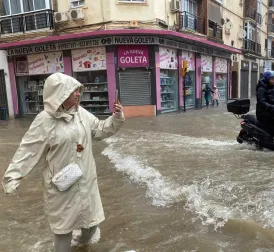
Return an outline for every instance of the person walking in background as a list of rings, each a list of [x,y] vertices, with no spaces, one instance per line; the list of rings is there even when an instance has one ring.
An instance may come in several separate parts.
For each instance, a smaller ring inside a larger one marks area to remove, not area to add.
[[[55,73],[48,77],[45,83],[43,92],[44,110],[36,116],[29,129],[26,133],[7,170],[4,175],[2,183],[6,194],[11,194],[16,192],[23,178],[34,169],[41,158],[43,162],[43,187],[45,207],[45,212],[48,218],[51,230],[54,234],[54,240],[55,252],[71,252],[71,247],[97,242],[100,238],[100,230],[98,226],[105,218],[100,196],[98,185],[95,161],[92,152],[92,141],[103,139],[112,135],[118,131],[125,120],[122,106],[119,101],[115,101],[113,114],[105,120],[100,120],[92,114],[79,105],[81,94],[83,90],[83,85],[72,77],[61,73]]]
[[[220,93],[217,87],[215,86],[213,87],[213,91],[214,93],[212,95],[212,106],[214,106],[216,100],[217,107],[219,105]]]
[[[212,93],[213,95],[214,91],[208,86],[210,85],[206,84],[206,87],[203,89],[205,101],[206,101],[206,107],[208,108],[210,102],[211,96]]]

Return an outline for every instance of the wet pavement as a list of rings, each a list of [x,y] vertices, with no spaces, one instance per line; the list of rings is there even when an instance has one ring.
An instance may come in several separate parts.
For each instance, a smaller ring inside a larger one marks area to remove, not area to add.
[[[237,144],[235,139],[240,129],[240,121],[226,111],[226,107],[223,103],[220,107],[212,107],[199,111],[191,110],[184,113],[165,114],[155,118],[140,118],[128,119],[123,128],[117,135],[102,142],[94,142],[94,151],[97,164],[100,190],[107,220],[101,224],[102,239],[98,244],[72,251],[109,252],[124,252],[130,250],[149,252],[267,252],[274,251],[274,190],[273,153],[267,150],[259,151],[252,146]],[[38,251],[42,252],[53,251],[52,236],[43,211],[41,169],[39,165],[22,181],[18,194],[14,196],[5,196],[2,188],[0,192],[0,252]],[[21,119],[7,122],[0,121],[0,176],[2,177],[22,137],[31,123],[31,119]]]

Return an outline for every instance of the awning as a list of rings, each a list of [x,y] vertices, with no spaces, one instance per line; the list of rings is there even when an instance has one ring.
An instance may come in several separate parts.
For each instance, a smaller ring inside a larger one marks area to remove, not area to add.
[[[221,21],[222,16],[221,13],[221,6],[211,1],[209,1],[208,8],[208,19],[215,22],[216,23],[222,26]]]

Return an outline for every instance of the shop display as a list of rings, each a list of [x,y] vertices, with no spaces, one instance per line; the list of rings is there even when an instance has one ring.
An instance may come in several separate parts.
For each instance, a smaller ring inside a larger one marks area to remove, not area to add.
[[[44,83],[46,79],[48,76],[42,75],[39,75],[35,76],[24,76],[18,77],[18,81],[20,89],[20,94],[21,102],[23,109],[23,114],[37,114],[41,112],[44,108],[43,103],[43,91]]]
[[[86,72],[76,72],[75,71],[74,76],[79,82],[83,84],[84,88],[83,94],[81,98],[81,103],[80,101],[81,106],[90,112],[94,114],[108,114],[110,113],[109,109],[108,92],[108,86],[106,74],[106,70],[100,70],[102,71],[98,71],[92,72],[94,71]]]
[[[227,99],[227,63],[227,59],[217,58],[216,57],[215,63],[216,81],[216,85],[219,90],[220,94],[220,101],[226,101]]]
[[[186,61],[188,62],[188,67],[189,71],[187,75],[185,76],[184,81],[183,90],[182,90],[186,108],[191,108],[195,107],[196,88],[195,83],[196,85],[195,78],[195,53],[191,52],[187,52],[183,51],[182,54],[182,61]],[[183,66],[183,62],[182,63]],[[184,86],[185,84],[185,88]]]
[[[227,100],[226,95],[227,97],[227,74],[223,74],[217,73],[216,76],[216,85],[220,93],[220,101],[225,101]]]
[[[175,111],[178,109],[178,90],[177,86],[178,84],[178,80],[177,71],[167,70],[161,70],[161,76],[160,80],[161,88],[161,106],[162,112],[166,112]]]
[[[184,93],[185,104],[186,108],[193,108],[195,105],[195,72],[189,72],[185,77],[184,83],[185,87],[185,95]]]
[[[178,110],[178,65],[177,50],[165,47],[160,47],[159,49],[160,63],[160,74],[161,96],[161,109],[162,113],[166,112],[170,112]]]

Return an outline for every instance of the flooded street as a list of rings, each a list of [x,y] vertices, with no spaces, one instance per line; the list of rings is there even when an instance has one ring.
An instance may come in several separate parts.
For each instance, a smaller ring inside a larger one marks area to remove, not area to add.
[[[253,146],[239,145],[235,140],[240,128],[240,121],[226,111],[226,104],[219,107],[212,107],[198,111],[162,115],[156,118],[140,118],[128,119],[123,128],[118,134],[102,142],[95,142],[94,147],[100,190],[106,216],[106,220],[101,225],[102,239],[98,244],[72,251],[109,252],[123,252],[131,250],[149,252],[267,252],[274,251],[274,182],[273,153],[267,150],[257,151]],[[42,190],[42,168],[38,165],[35,170],[22,181],[18,195],[6,196],[1,188],[0,192],[0,252],[25,252],[38,251],[44,252],[53,251],[53,238],[43,211]],[[0,120],[0,176],[2,177],[22,137],[31,123],[31,119],[21,119],[7,122]],[[254,106],[250,109],[254,112]]]

